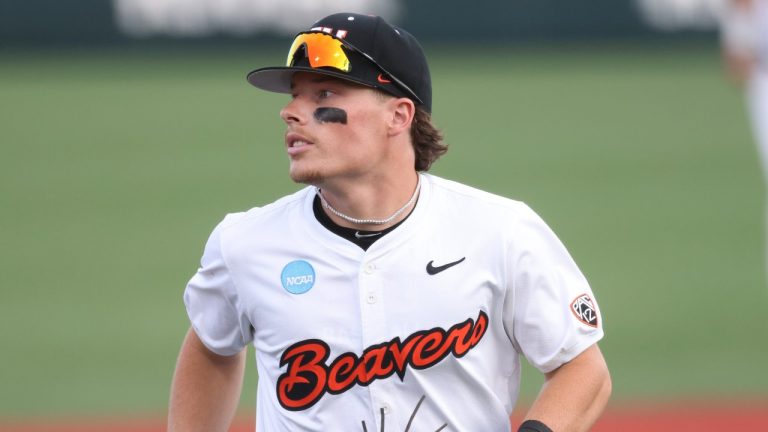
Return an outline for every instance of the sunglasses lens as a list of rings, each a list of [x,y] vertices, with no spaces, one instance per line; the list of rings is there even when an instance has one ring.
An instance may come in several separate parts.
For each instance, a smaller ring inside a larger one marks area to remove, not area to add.
[[[297,36],[290,49],[286,63],[288,67],[293,66],[297,59],[296,55],[303,45],[305,54],[312,68],[329,67],[337,69],[344,72],[350,72],[350,63],[348,58],[342,47],[342,42],[325,33],[304,33]]]

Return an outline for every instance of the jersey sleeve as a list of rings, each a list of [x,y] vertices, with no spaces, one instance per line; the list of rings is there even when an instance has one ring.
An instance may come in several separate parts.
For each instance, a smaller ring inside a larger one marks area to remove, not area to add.
[[[504,320],[505,329],[512,339],[516,349],[524,355],[529,363],[545,374],[568,362],[603,337],[602,321],[597,304],[588,282],[562,243],[541,218],[528,207],[524,207],[519,223],[514,226],[508,249],[507,289],[510,290],[505,301]]]
[[[237,291],[225,259],[222,247],[222,230],[238,215],[228,215],[213,231],[208,240],[202,257],[200,267],[187,284],[184,294],[184,303],[193,328],[204,345],[217,354],[229,356],[239,353],[252,339],[252,328],[249,320],[239,307]]]

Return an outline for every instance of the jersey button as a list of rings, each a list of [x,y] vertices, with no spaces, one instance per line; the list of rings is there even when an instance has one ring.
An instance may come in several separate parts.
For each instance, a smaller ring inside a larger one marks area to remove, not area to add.
[[[376,266],[373,264],[375,263],[367,263],[364,268],[364,272],[367,274],[371,274],[375,272]]]
[[[368,293],[367,298],[367,303],[372,304],[376,303],[377,302],[377,298],[375,294],[376,293]]]
[[[382,403],[381,409],[383,410],[384,414],[388,414],[392,411],[390,405],[386,403],[384,403],[383,405]]]

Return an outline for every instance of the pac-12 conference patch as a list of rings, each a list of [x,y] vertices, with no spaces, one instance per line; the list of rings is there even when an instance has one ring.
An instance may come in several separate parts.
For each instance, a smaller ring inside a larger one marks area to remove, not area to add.
[[[315,271],[311,264],[303,260],[296,260],[287,264],[283,269],[281,273],[281,282],[284,289],[293,294],[301,294],[305,293],[311,289],[315,282]]]
[[[588,294],[582,294],[575,299],[571,304],[571,310],[579,321],[591,327],[598,327],[598,320],[597,309]]]

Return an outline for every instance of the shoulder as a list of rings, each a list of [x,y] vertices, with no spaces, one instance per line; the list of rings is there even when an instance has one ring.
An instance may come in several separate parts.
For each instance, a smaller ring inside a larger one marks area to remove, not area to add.
[[[249,226],[263,224],[268,224],[273,221],[280,221],[288,215],[296,212],[300,212],[304,204],[308,194],[312,193],[314,188],[310,187],[306,187],[294,193],[283,197],[271,203],[258,207],[254,207],[246,211],[227,214],[219,224],[217,230],[225,232],[237,231]]]
[[[453,181],[430,176],[431,196],[430,203],[432,220],[449,229],[460,229],[468,232],[476,238],[490,239],[514,246],[511,250],[522,250],[544,239],[557,239],[556,235],[543,218],[526,203],[482,190]]]
[[[454,209],[461,209],[461,212],[467,212],[474,215],[481,213],[486,217],[522,218],[526,219],[535,216],[535,212],[524,202],[489,192],[464,184],[432,175],[426,175],[433,190],[432,194],[437,205],[450,207]]]

